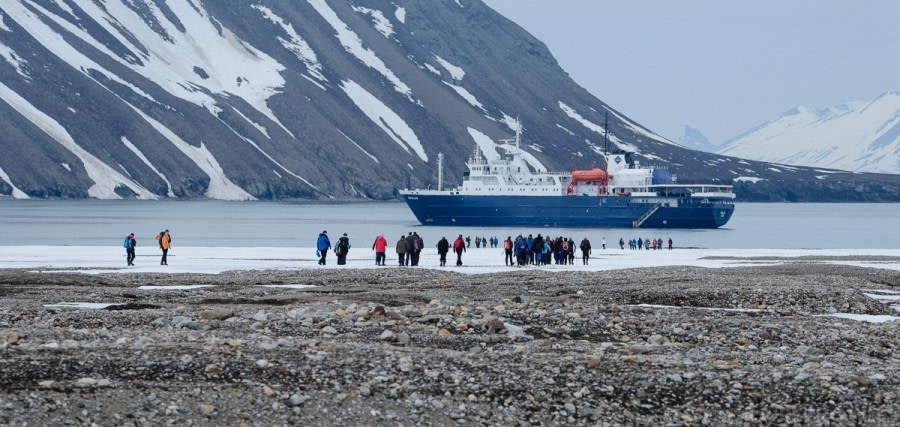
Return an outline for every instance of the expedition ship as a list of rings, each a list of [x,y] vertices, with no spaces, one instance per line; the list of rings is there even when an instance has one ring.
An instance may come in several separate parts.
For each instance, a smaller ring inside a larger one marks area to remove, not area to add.
[[[726,224],[732,216],[735,196],[730,185],[714,184],[678,184],[676,178],[668,169],[659,167],[642,167],[628,152],[618,151],[606,154],[606,168],[557,173],[531,169],[523,157],[523,152],[519,147],[520,132],[516,133],[515,145],[505,144],[506,154],[494,159],[486,159],[477,146],[466,164],[469,169],[460,188],[442,190],[442,155],[438,156],[439,170],[438,189],[401,190],[401,195],[422,225],[457,226],[519,226],[589,228],[717,228]]]

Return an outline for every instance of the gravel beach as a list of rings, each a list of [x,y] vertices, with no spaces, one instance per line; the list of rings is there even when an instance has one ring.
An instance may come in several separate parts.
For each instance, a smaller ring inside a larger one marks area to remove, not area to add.
[[[467,275],[447,270],[387,267],[372,270],[306,269],[287,271],[234,271],[217,274],[124,273],[96,275],[35,270],[0,269],[0,425],[558,425],[897,425],[900,421],[900,321],[872,323],[831,316],[838,313],[897,317],[900,272],[832,264],[802,258],[783,265],[709,269],[693,267],[646,268],[598,272],[547,272],[532,268],[512,268],[506,273]],[[58,303],[105,303],[107,308],[47,307]],[[144,286],[200,286],[186,289],[140,289]]]

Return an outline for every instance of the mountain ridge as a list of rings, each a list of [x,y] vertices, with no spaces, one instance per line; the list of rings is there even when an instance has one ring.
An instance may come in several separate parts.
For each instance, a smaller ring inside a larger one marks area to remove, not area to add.
[[[817,109],[801,105],[787,111],[781,115],[726,142],[716,153],[758,160],[802,166],[821,167],[850,170],[859,172],[900,173],[900,91],[888,91],[869,101],[854,101],[827,108]]]
[[[0,4],[0,126],[7,134],[0,142],[0,189],[0,196],[20,198],[264,199],[394,199],[399,189],[436,185],[435,155],[443,151],[447,185],[460,182],[473,144],[492,155],[503,153],[502,142],[522,123],[531,167],[559,170],[593,163],[599,158],[607,129],[612,147],[632,151],[642,162],[671,166],[682,179],[726,183],[745,176],[756,180],[735,183],[740,199],[769,199],[882,201],[899,199],[900,179],[889,175],[816,172],[814,168],[781,168],[777,173],[766,163],[686,150],[635,122],[575,84],[542,42],[477,0],[431,2],[379,0],[359,1],[175,1],[167,2],[110,0],[102,4],[18,0]],[[866,192],[846,193],[849,184]]]

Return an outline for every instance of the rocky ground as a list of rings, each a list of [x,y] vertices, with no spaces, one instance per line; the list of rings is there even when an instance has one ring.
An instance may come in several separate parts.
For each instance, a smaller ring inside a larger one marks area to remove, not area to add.
[[[830,313],[898,314],[885,304],[862,295],[861,289],[900,290],[900,274],[895,271],[822,264],[807,260],[787,265],[709,270],[689,267],[586,273],[553,273],[527,268],[498,274],[469,276],[446,271],[389,267],[373,270],[238,271],[211,275],[118,274],[99,276],[14,270],[0,272],[0,424],[19,425],[441,425],[643,424],[652,425],[896,425],[900,422],[900,322],[867,323],[824,316]],[[121,303],[108,309],[49,308],[44,306],[65,301]],[[205,285],[215,287],[187,290],[140,290],[143,285]],[[310,284],[318,287],[301,290],[255,286],[274,284]],[[679,308],[648,307],[637,304],[667,305]]]

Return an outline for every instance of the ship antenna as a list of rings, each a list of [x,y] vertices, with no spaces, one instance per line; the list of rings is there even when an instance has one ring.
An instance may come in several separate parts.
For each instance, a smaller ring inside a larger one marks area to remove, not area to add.
[[[608,141],[609,143],[608,134],[608,127],[609,129],[608,120],[608,109],[605,113],[604,134],[604,149],[605,157],[608,157]]]
[[[439,152],[437,157],[438,163],[438,191],[442,191],[442,169],[443,159],[444,157],[442,152]]]

